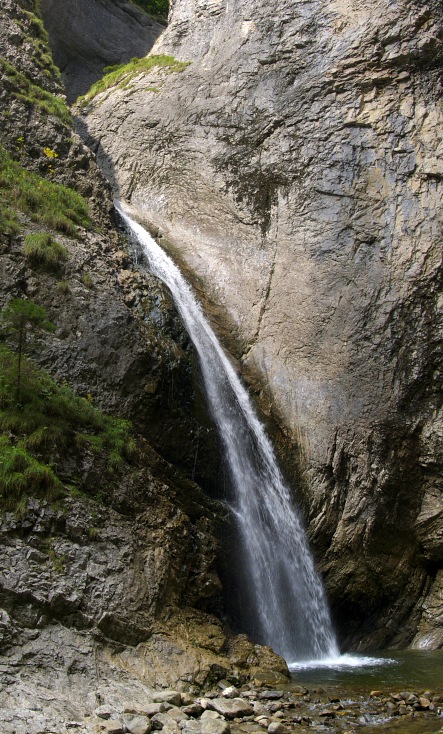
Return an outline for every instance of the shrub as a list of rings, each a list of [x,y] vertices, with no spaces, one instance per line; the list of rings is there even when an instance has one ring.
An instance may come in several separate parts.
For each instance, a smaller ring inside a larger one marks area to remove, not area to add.
[[[50,332],[55,330],[55,326],[47,319],[45,309],[39,306],[31,300],[19,299],[12,299],[9,303],[0,313],[0,332],[15,343],[17,360],[15,383],[15,391],[17,403],[21,398],[21,391],[23,360],[26,344],[30,334],[40,331]]]

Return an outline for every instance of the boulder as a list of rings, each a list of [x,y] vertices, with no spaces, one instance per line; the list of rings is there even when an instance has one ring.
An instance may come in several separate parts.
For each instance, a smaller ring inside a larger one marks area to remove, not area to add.
[[[210,701],[211,708],[213,709],[224,717],[229,719],[238,718],[251,715],[255,712],[250,703],[241,698],[228,699],[222,698],[215,698]]]

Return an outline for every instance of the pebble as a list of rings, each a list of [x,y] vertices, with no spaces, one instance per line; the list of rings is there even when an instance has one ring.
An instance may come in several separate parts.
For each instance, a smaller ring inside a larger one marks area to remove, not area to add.
[[[284,692],[283,691],[275,690],[265,690],[260,692],[259,697],[261,699],[270,700],[274,700],[282,698],[284,696]]]

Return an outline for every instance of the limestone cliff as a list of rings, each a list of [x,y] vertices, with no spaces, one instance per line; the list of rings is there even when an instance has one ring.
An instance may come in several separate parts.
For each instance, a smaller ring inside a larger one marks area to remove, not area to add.
[[[146,55],[164,27],[127,0],[117,0],[111,3],[100,0],[92,0],[86,4],[75,0],[67,0],[63,2],[56,0],[41,0],[39,7],[54,49],[54,60],[63,75],[69,103],[80,95],[86,93],[92,84],[103,76],[103,67],[127,62],[133,57]]]
[[[399,2],[377,0],[369,6],[359,0],[277,1],[270,6],[258,0],[235,3],[224,0],[174,0],[169,25],[151,52],[169,54],[190,65],[179,74],[153,68],[93,98],[81,113],[88,143],[118,196],[130,201],[144,221],[156,228],[206,299],[224,341],[241,362],[245,377],[255,386],[261,406],[282,427],[287,461],[302,478],[297,489],[306,514],[310,536],[325,578],[342,641],[360,647],[413,644],[426,647],[442,646],[443,543],[441,381],[442,110],[441,93],[443,11],[438,0]]]
[[[223,677],[239,682],[252,673],[284,678],[284,663],[272,653],[230,633],[209,611],[217,607],[220,584],[215,565],[217,551],[216,526],[224,520],[221,505],[208,499],[186,473],[211,486],[217,471],[215,440],[201,398],[192,350],[170,299],[161,284],[137,268],[125,236],[114,219],[110,191],[91,154],[74,131],[57,70],[50,55],[45,28],[31,0],[3,0],[0,12],[0,179],[0,309],[17,297],[44,307],[56,330],[28,345],[31,358],[58,380],[60,394],[46,375],[45,401],[68,393],[67,383],[76,391],[79,412],[102,409],[133,422],[132,452],[113,464],[88,429],[82,433],[68,426],[51,435],[51,416],[32,445],[26,426],[28,403],[8,399],[4,350],[5,331],[1,328],[0,417],[0,730],[6,734],[77,731],[90,734],[102,725],[91,714],[100,703],[109,702],[121,710],[145,702],[155,687],[199,688]],[[23,463],[41,460],[43,453],[51,459],[40,483],[20,481]],[[37,240],[63,255],[51,264],[42,252],[31,258],[29,244]],[[53,469],[58,473],[56,498],[48,491]],[[13,402],[15,423],[5,414]],[[17,463],[9,466],[10,456],[18,456]],[[20,496],[10,496],[19,485]]]

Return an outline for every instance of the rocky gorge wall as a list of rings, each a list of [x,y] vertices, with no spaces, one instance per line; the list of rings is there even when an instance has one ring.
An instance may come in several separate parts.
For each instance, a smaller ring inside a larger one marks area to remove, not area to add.
[[[0,332],[0,730],[6,734],[65,733],[73,730],[86,734],[108,729],[93,713],[99,704],[134,708],[152,699],[154,689],[170,687],[195,691],[224,677],[239,683],[251,676],[286,681],[286,664],[274,653],[230,632],[211,611],[219,608],[220,584],[216,568],[217,528],[225,519],[222,506],[208,498],[190,476],[211,488],[218,473],[217,444],[202,399],[192,348],[164,286],[137,267],[127,239],[114,216],[110,189],[73,127],[57,68],[53,63],[44,26],[32,1],[4,0],[0,10],[0,311],[16,297],[44,308],[55,329],[29,342],[26,351],[37,366],[51,374],[58,384],[46,382],[45,401],[76,392],[79,416],[101,410],[132,421],[131,450],[114,463],[87,426],[81,433],[72,424],[57,433],[50,414],[33,444],[24,419],[39,421],[23,394],[12,412],[6,388],[5,333],[3,321]],[[56,263],[29,254],[28,243],[37,237],[63,255]],[[20,472],[49,455],[42,482]],[[75,225],[75,212],[63,206],[67,198],[89,214]],[[58,496],[51,495],[49,481],[57,469]],[[106,420],[101,412],[93,413],[103,426]]]
[[[238,359],[263,408],[281,428],[286,457],[301,479],[296,491],[305,511],[309,534],[327,587],[341,639],[348,645],[377,648],[390,644],[435,648],[443,645],[443,537],[441,383],[442,108],[441,89],[443,11],[439,2],[378,0],[369,7],[358,0],[276,1],[271,7],[255,0],[238,4],[225,0],[174,0],[168,26],[151,53],[167,53],[190,65],[179,73],[155,67],[105,91],[79,110],[86,140],[117,196],[130,202],[144,222],[156,230],[199,290],[226,345]]]

